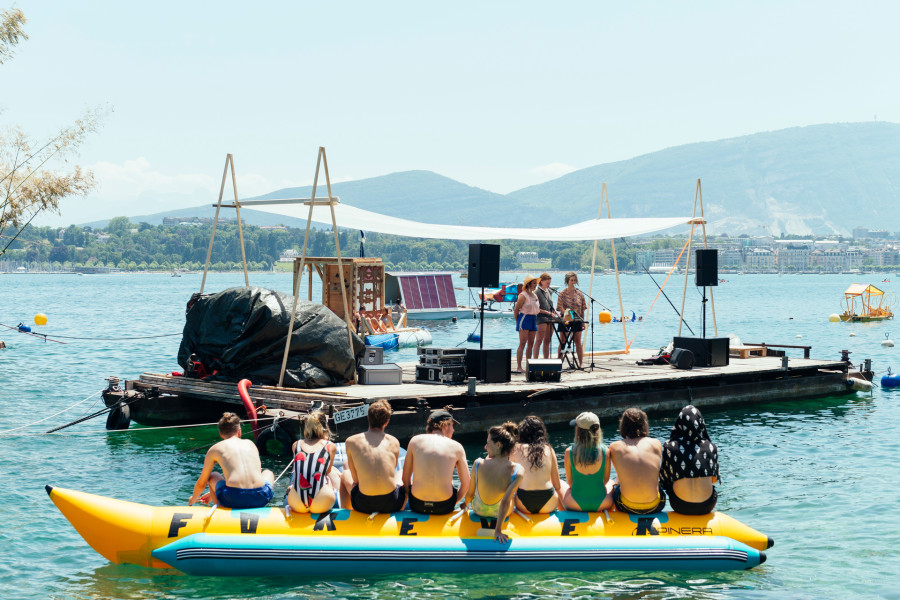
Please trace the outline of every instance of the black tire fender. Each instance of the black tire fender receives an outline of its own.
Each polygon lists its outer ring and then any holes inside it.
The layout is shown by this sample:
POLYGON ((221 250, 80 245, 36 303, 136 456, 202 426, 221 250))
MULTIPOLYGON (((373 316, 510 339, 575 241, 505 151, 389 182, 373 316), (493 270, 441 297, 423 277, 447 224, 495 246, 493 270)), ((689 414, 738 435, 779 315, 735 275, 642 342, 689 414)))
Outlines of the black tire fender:
POLYGON ((128 429, 131 421, 130 412, 130 407, 126 404, 119 402, 109 412, 106 423, 106 430, 123 430, 128 429))
POLYGON ((292 448, 294 440, 290 434, 285 430, 274 425, 260 431, 255 443, 261 456, 267 456, 271 454, 268 450, 268 442, 272 440, 276 440, 281 443, 282 447, 281 456, 292 456, 292 448))

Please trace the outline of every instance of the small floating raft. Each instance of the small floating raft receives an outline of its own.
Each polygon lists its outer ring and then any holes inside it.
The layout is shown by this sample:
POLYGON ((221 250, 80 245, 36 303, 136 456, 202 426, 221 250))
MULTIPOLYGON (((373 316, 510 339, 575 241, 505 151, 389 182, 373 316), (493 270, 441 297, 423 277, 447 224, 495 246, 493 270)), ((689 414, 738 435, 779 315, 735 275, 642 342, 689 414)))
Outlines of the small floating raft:
POLYGON ((503 545, 493 539, 494 521, 470 514, 434 516, 408 512, 368 515, 344 509, 318 515, 292 513, 289 517, 281 508, 215 509, 204 507, 153 507, 72 490, 45 486, 53 502, 91 547, 110 561, 159 568, 173 567, 191 575, 221 576, 314 575, 360 575, 394 573, 492 573, 623 570, 654 571, 720 571, 753 568, 766 560, 765 550, 773 545, 772 539, 720 512, 695 517, 666 512, 642 517, 615 512, 595 513, 563 511, 526 518, 514 513, 504 530, 511 539, 503 545))

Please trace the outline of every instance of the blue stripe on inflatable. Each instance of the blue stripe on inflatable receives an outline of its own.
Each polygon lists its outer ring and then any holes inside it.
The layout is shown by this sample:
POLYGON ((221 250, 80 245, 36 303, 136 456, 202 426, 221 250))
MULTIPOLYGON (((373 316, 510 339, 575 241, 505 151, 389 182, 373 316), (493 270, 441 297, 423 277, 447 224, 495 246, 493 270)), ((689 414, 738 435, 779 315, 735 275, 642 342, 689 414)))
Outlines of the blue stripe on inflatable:
POLYGON ((196 575, 350 575, 400 572, 407 573, 498 573, 507 572, 623 570, 718 571, 752 568, 765 560, 765 554, 725 537, 681 538, 662 538, 654 536, 623 538, 516 538, 501 546, 492 539, 366 537, 336 536, 286 539, 288 536, 195 534, 153 551, 154 557, 186 573, 196 575))

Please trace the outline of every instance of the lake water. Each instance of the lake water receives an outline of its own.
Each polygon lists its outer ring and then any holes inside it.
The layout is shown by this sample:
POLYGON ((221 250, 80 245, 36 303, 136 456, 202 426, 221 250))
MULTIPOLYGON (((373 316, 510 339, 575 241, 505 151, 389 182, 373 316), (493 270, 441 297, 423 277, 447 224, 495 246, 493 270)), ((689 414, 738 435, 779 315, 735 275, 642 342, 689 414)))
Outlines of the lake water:
MULTIPOLYGON (((710 436, 719 445, 722 478, 718 508, 776 539, 765 564, 751 571, 728 573, 565 573, 463 576, 445 575, 359 578, 350 573, 339 579, 213 579, 111 564, 91 550, 46 497, 45 483, 150 504, 178 505, 186 502, 202 463, 202 452, 184 452, 216 440, 214 427, 106 432, 101 417, 48 436, 40 433, 103 407, 96 394, 108 375, 132 378, 145 371, 179 370, 175 361, 187 298, 200 287, 200 274, 177 278, 161 275, 0 275, 0 324, 32 323, 35 313, 45 312, 50 322, 37 330, 69 343, 54 344, 4 329, 0 335, 9 348, 0 351, 0 504, 4 522, 0 532, 0 594, 4 598, 588 598, 900 598, 895 550, 900 544, 897 525, 890 520, 900 511, 897 489, 900 478, 900 389, 705 412, 710 436), (8 433, 45 417, 45 422, 8 433)), ((829 323, 828 314, 840 312, 841 294, 851 282, 880 282, 889 275, 866 276, 731 275, 714 290, 718 335, 737 334, 743 341, 812 345, 814 358, 837 359, 846 348, 855 364, 871 357, 878 381, 886 368, 900 369, 899 348, 883 348, 884 333, 900 335, 893 321, 879 324, 829 323)), ((676 314, 663 297, 649 310, 658 289, 646 275, 621 277, 625 308, 647 318, 627 327, 635 347, 659 348, 679 332, 676 314)), ((437 346, 461 345, 477 323, 467 320, 454 324, 430 324, 437 346)), ((485 347, 513 347, 516 336, 511 318, 485 324, 485 347)), ((597 350, 619 348, 624 344, 621 324, 597 326, 594 343, 597 350)), ((687 321, 699 336, 701 298, 691 279, 684 306, 687 321)), ((593 295, 608 307, 618 306, 614 276, 596 277, 593 295)), ((251 284, 289 291, 290 274, 250 274, 251 284)), ((206 291, 217 291, 244 283, 240 274, 211 274, 206 291)), ((667 438, 674 416, 651 421, 653 436, 667 438)), ((673 304, 681 306, 683 275, 665 288, 673 304)), ((572 432, 551 432, 560 457, 572 432)), ((391 354, 393 360, 414 360, 415 350, 391 354)), ((469 461, 482 454, 481 444, 468 444, 469 461)), ((274 457, 265 464, 277 473, 285 466, 274 457)), ((614 426, 604 423, 606 444, 613 440, 614 426)), ((460 300, 466 298, 465 280, 457 280, 460 300)), ((712 314, 707 317, 707 335, 713 335, 712 314)))

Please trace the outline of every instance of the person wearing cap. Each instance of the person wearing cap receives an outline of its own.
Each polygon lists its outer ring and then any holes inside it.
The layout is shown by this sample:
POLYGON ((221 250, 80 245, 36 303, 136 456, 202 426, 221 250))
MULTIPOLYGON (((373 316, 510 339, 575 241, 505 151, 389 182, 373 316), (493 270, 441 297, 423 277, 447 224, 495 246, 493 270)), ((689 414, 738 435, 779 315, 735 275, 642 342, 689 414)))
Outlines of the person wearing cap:
POLYGON ((378 400, 369 405, 367 417, 369 427, 366 432, 353 435, 347 438, 345 445, 347 463, 341 478, 341 506, 365 513, 388 513, 402 510, 406 502, 405 491, 397 476, 400 444, 397 438, 385 432, 392 413, 390 405, 386 400, 378 400))
POLYGON ((607 510, 613 507, 613 502, 607 490, 610 474, 610 458, 606 448, 602 443, 602 433, 598 416, 591 412, 583 412, 569 423, 575 427, 574 444, 565 450, 564 463, 567 485, 562 485, 563 505, 569 510, 593 512, 607 510))
POLYGON ((620 420, 619 430, 623 439, 611 443, 609 450, 610 457, 617 474, 617 481, 611 490, 616 509, 622 512, 639 515, 656 513, 663 510, 667 500, 665 492, 660 487, 659 477, 662 458, 662 447, 659 441, 649 437, 649 425, 647 416, 642 410, 633 407, 625 410, 620 420))
POLYGON ((468 465, 464 448, 460 443, 452 440, 455 421, 447 408, 432 411, 427 419, 426 429, 427 433, 414 436, 409 443, 404 464, 402 480, 409 497, 409 507, 412 511, 424 514, 450 514, 468 491, 470 480, 468 465), (454 469, 461 483, 458 489, 453 487, 454 469))
POLYGON ((539 313, 537 316, 537 332, 533 349, 532 357, 538 359, 541 352, 544 359, 549 359, 550 345, 553 335, 553 318, 557 316, 553 305, 550 287, 551 279, 551 275, 545 272, 540 275, 538 287, 535 291, 539 304, 539 313))
POLYGON ((525 277, 522 291, 519 295, 514 308, 514 315, 516 322, 516 330, 519 335, 519 343, 516 354, 517 364, 516 373, 523 373, 522 361, 523 352, 526 358, 532 357, 535 337, 537 330, 537 316, 541 311, 538 298, 534 291, 539 280, 535 277, 530 275, 525 277))

